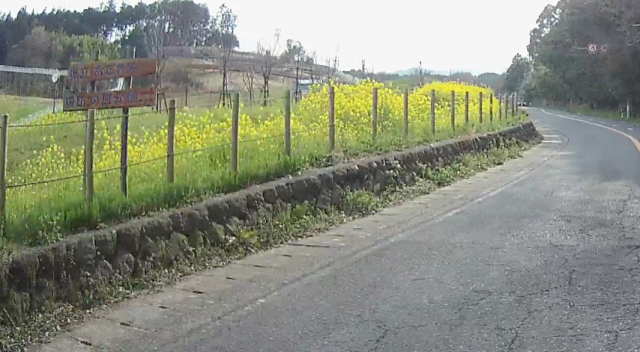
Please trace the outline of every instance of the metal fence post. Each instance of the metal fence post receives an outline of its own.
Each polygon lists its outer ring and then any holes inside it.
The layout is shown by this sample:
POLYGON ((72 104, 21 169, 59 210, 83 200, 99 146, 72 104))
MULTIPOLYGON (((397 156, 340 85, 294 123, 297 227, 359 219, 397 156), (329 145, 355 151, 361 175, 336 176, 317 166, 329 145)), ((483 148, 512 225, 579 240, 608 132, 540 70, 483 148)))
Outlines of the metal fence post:
POLYGON ((239 169, 238 164, 239 149, 238 146, 239 122, 239 93, 234 93, 233 99, 232 112, 232 124, 231 135, 232 139, 231 148, 231 168, 233 173, 237 174, 239 169))
POLYGON ((371 111, 372 119, 372 136, 374 142, 377 138, 378 130, 378 88, 373 88, 372 97, 372 113, 371 111))
POLYGON ((502 116, 503 102, 502 96, 498 96, 499 105, 498 108, 498 114, 499 120, 502 120, 502 116))
POLYGON ((3 237, 6 236, 6 224, 7 220, 6 211, 7 186, 6 179, 6 172, 8 157, 8 123, 9 115, 6 114, 2 116, 1 124, 0 147, 0 211, 1 231, 0 233, 3 237))
POLYGON ((167 183, 175 183, 175 134, 176 112, 176 103, 175 99, 171 99, 169 106, 168 122, 167 141, 167 183))
POLYGON ((335 150, 336 144, 335 115, 335 87, 331 84, 328 89, 329 97, 329 112, 328 117, 329 129, 328 134, 329 132, 329 150, 332 154, 335 150))
POLYGON ((291 142, 291 94, 290 90, 286 90, 284 98, 284 116, 285 138, 285 155, 290 157, 292 153, 291 142))

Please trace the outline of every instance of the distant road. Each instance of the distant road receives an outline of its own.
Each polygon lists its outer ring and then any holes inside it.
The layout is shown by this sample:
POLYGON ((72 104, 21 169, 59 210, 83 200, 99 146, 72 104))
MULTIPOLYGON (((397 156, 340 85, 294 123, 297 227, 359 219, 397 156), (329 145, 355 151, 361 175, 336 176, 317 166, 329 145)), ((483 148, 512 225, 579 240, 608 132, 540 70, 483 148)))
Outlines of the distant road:
POLYGON ((294 246, 286 246, 195 277, 156 296, 130 301, 60 338, 44 350, 73 346, 82 351, 509 351, 637 351, 640 347, 640 154, 637 144, 640 129, 631 124, 530 109, 531 116, 546 138, 545 143, 526 153, 524 158, 367 219, 348 224, 294 246), (94 346, 81 345, 77 340, 90 341, 94 346))

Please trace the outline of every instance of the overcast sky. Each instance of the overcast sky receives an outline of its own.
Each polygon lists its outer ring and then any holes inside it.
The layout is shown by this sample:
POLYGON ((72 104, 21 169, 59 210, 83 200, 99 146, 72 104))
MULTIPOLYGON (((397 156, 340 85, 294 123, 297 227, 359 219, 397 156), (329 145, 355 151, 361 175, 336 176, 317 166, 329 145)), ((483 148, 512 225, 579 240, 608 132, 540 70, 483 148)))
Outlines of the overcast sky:
MULTIPOLYGON (((508 67, 513 56, 518 52, 525 54, 530 32, 543 8, 554 0, 398 0, 391 1, 365 0, 272 0, 226 0, 227 5, 238 15, 238 35, 242 50, 255 50, 257 42, 271 43, 276 29, 281 31, 281 48, 287 38, 299 39, 309 51, 315 51, 322 61, 337 55, 340 59, 340 69, 360 68, 362 59, 366 60, 368 69, 390 72, 415 67, 421 59, 426 68, 438 71, 504 72, 508 67)), ((100 6, 101 0, 4 0, 0 11, 10 11, 14 13, 22 6, 39 11, 45 8, 58 8, 81 9, 88 6, 100 6)), ((222 1, 217 0, 195 0, 207 4, 213 14, 222 1)))

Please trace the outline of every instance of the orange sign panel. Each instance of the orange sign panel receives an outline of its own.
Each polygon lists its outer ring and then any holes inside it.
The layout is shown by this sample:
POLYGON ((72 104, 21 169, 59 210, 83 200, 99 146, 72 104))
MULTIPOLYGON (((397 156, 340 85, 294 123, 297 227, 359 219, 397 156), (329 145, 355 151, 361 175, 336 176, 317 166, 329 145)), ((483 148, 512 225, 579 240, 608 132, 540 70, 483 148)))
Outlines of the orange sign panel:
POLYGON ((72 63, 68 73, 70 81, 77 81, 81 82, 105 80, 127 77, 137 77, 150 75, 156 73, 157 69, 157 63, 155 59, 131 59, 127 60, 120 60, 104 62, 94 62, 85 64, 79 63, 72 63))
POLYGON ((147 89, 134 89, 123 91, 115 91, 90 93, 86 92, 69 94, 64 97, 64 111, 74 111, 94 109, 104 109, 155 106, 157 97, 155 88, 149 88, 147 89))

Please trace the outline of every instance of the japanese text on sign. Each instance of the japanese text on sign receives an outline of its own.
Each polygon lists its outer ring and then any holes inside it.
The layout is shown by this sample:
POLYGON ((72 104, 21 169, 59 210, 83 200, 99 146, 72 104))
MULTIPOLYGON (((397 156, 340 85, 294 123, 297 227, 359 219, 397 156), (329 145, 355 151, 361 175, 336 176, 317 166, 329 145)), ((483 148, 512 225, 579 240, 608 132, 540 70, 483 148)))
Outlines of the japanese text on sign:
POLYGON ((156 102, 156 90, 152 88, 150 89, 135 89, 124 91, 103 92, 89 93, 77 93, 64 96, 64 111, 73 111, 93 109, 102 109, 155 106, 156 102))
POLYGON ((127 77, 137 77, 149 75, 156 73, 157 67, 156 60, 152 59, 135 59, 133 60, 122 60, 106 62, 96 62, 85 64, 76 63, 72 64, 69 70, 69 78, 73 81, 91 81, 106 80, 127 77))

